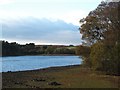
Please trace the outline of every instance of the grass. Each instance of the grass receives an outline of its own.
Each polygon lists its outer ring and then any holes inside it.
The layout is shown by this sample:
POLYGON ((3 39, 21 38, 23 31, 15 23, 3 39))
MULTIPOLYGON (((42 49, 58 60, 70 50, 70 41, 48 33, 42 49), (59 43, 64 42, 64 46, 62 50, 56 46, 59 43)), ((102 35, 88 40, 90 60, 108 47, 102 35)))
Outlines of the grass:
POLYGON ((73 46, 71 47, 66 47, 69 49, 75 49, 77 47, 73 46))
POLYGON ((119 76, 115 76, 105 75, 101 73, 91 71, 90 69, 79 66, 71 66, 67 67, 58 67, 45 69, 41 70, 29 71, 21 72, 7 73, 3 73, 3 88, 35 88, 119 88, 119 81, 118 83, 119 76), (55 82, 57 83, 62 85, 49 85, 53 82, 55 82), (37 80, 37 81, 34 80, 38 79, 37 80))

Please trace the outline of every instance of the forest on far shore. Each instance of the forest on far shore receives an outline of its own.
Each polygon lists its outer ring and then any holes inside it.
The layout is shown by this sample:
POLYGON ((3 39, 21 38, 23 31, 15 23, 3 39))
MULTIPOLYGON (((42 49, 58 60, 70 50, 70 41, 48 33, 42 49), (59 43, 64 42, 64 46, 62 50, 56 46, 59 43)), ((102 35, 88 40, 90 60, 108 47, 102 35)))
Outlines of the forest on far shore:
POLYGON ((2 56, 14 56, 29 55, 52 55, 50 54, 55 55, 75 55, 75 46, 71 45, 67 46, 63 45, 35 45, 34 43, 24 44, 26 45, 21 45, 15 42, 8 43, 10 42, 6 41, 1 41, 2 43, 2 56))

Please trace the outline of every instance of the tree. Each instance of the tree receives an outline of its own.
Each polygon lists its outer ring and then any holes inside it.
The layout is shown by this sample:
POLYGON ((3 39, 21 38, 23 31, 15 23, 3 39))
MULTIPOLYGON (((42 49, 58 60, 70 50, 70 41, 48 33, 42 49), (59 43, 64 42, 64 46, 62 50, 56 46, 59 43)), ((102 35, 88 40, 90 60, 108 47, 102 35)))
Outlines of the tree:
MULTIPOLYGON (((107 35, 106 34, 113 31, 112 30, 116 31, 114 32, 118 32, 118 30, 120 30, 119 24, 120 25, 118 14, 119 13, 118 10, 119 3, 115 2, 117 3, 113 2, 108 3, 106 2, 102 2, 95 10, 91 11, 87 17, 83 19, 80 20, 80 24, 81 22, 82 24, 80 28, 80 33, 82 34, 82 38, 87 45, 91 45, 106 38, 109 38, 110 34, 109 36, 107 35)), ((115 37, 119 36, 117 34, 119 33, 116 33, 117 36, 115 37)))
POLYGON ((81 45, 79 46, 77 46, 76 49, 76 54, 81 56, 83 60, 83 64, 86 66, 91 67, 91 63, 89 57, 91 49, 90 47, 81 45))
POLYGON ((54 51, 54 54, 75 54, 75 50, 73 49, 69 49, 66 47, 58 47, 60 48, 56 48, 54 51))
POLYGON ((90 62, 91 68, 93 68, 95 70, 99 70, 107 72, 109 74, 115 74, 119 75, 120 73, 120 69, 119 71, 120 65, 120 54, 119 56, 120 50, 120 26, 120 20, 118 16, 120 9, 120 8, 118 8, 120 4, 120 2, 102 2, 95 10, 91 11, 87 17, 83 19, 80 20, 80 21, 82 24, 80 28, 80 32, 82 35, 82 39, 83 39, 85 44, 89 46, 91 46, 91 51, 89 56, 85 56, 86 60, 84 63, 90 62))
POLYGON ((53 54, 55 49, 57 48, 53 46, 51 46, 47 47, 47 49, 45 51, 46 54, 53 54))
POLYGON ((90 54, 90 47, 81 45, 79 46, 77 46, 76 51, 77 56, 78 55, 87 56, 90 54))

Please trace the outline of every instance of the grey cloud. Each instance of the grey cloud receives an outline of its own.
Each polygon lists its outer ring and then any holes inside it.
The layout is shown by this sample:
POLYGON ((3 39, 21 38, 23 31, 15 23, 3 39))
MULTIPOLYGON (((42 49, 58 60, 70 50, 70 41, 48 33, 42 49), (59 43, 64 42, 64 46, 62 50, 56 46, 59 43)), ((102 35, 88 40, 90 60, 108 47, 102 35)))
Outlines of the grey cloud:
POLYGON ((78 30, 78 26, 72 25, 74 24, 69 24, 61 20, 54 21, 50 21, 50 20, 43 18, 45 19, 26 18, 28 19, 17 20, 19 21, 13 21, 9 23, 2 23, 2 37, 7 40, 8 39, 25 40, 23 39, 31 41, 32 39, 32 41, 36 40, 40 40, 45 42, 48 43, 54 43, 71 44, 79 44, 81 42, 80 37, 79 31, 78 30))

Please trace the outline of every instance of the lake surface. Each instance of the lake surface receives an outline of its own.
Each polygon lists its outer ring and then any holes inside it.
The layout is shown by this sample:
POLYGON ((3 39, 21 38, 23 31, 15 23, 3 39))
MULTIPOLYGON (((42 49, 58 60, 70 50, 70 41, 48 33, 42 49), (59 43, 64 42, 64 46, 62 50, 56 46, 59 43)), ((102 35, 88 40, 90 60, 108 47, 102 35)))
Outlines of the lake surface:
POLYGON ((51 67, 61 66, 74 65, 81 64, 82 60, 79 56, 15 56, 13 57, 0 57, 0 64, 2 68, 2 70, 0 70, 0 72, 3 71, 1 72, 14 71, 19 71, 32 70, 44 68, 51 67))

